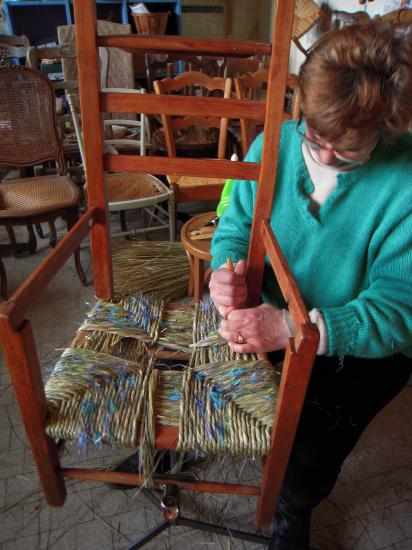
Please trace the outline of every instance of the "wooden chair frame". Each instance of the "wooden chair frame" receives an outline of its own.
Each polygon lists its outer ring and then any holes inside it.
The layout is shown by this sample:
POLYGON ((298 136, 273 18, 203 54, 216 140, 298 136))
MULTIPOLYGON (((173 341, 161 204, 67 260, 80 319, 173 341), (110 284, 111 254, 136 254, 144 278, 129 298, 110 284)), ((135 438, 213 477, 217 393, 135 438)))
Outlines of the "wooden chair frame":
MULTIPOLYGON (((95 183, 89 188, 89 207, 74 227, 38 268, 0 309, 0 333, 4 352, 47 502, 53 506, 62 506, 66 495, 64 478, 89 479, 139 485, 139 475, 92 469, 62 468, 59 463, 57 444, 43 432, 48 411, 39 362, 30 323, 26 318, 27 311, 83 239, 90 233, 96 296, 108 299, 113 298, 113 280, 107 211, 102 182, 105 168, 130 171, 147 171, 148 162, 156 173, 170 174, 171 167, 177 174, 209 175, 212 170, 217 176, 259 180, 258 192, 252 231, 248 264, 248 287, 251 304, 259 302, 266 252, 269 257, 297 328, 295 337, 288 342, 272 434, 271 450, 264 462, 261 486, 198 481, 156 479, 156 484, 175 484, 183 490, 258 496, 256 523, 258 527, 268 526, 272 519, 294 438, 318 343, 318 331, 311 322, 297 287, 269 226, 277 161, 277 150, 282 119, 294 6, 294 0, 278 0, 274 22, 273 45, 228 41, 190 40, 172 36, 147 36, 141 35, 97 37, 95 4, 94 0, 75 0, 75 8, 81 101, 85 142, 86 167, 88 180, 95 183), (179 98, 144 95, 100 93, 98 62, 98 45, 111 46, 140 51, 180 51, 206 55, 237 55, 272 54, 266 110, 266 131, 261 165, 229 161, 143 157, 131 159, 121 155, 102 157, 103 145, 102 114, 105 110, 187 115, 192 115, 204 107, 212 116, 249 117, 261 118, 265 106, 235 99, 203 98, 179 98)), ((156 443, 159 448, 175 448, 178 428, 157 425, 156 430, 156 443)))

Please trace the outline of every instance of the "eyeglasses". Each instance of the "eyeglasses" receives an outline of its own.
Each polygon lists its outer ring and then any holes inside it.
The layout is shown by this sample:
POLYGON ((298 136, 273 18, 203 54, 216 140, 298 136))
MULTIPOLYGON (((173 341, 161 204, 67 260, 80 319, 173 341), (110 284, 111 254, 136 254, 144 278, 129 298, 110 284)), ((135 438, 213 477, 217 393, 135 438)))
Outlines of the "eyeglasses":
POLYGON ((342 154, 334 148, 330 149, 320 142, 314 139, 307 136, 306 133, 301 130, 304 116, 302 112, 299 118, 298 123, 296 128, 299 135, 304 142, 312 149, 317 151, 322 150, 329 150, 333 154, 336 159, 347 165, 352 165, 359 166, 364 164, 369 161, 371 153, 375 147, 376 143, 371 147, 365 147, 350 152, 351 156, 353 154, 355 158, 349 157, 342 154), (362 153, 366 153, 365 155, 362 159, 362 153))

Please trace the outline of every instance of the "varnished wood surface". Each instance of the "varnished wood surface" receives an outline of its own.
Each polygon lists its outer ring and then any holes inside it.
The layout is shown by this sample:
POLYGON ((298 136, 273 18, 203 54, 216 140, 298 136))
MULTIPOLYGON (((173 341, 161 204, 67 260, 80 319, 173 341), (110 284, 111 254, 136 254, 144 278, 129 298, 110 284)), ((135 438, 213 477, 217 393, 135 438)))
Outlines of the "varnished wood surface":
POLYGON ((175 158, 152 156, 112 155, 108 154, 104 156, 104 166, 106 171, 113 172, 123 172, 152 173, 158 175, 194 176, 205 177, 241 179, 257 181, 259 177, 259 173, 260 165, 255 163, 241 162, 219 159, 199 159, 175 158))
POLYGON ((100 77, 99 72, 99 56, 96 41, 96 2, 81 0, 74 0, 74 8, 76 27, 76 43, 78 66, 80 98, 84 139, 85 167, 89 207, 97 209, 91 238, 94 284, 97 297, 109 300, 114 297, 112 264, 107 202, 105 196, 103 163, 102 159, 103 147, 102 116, 99 110, 100 77))
POLYGON ((135 52, 140 51, 147 53, 171 53, 175 52, 196 55, 240 57, 246 57, 256 55, 270 55, 271 51, 270 44, 248 41, 238 41, 225 39, 215 40, 188 38, 166 35, 113 35, 109 36, 99 36, 97 42, 98 46, 117 47, 123 50, 135 52))
POLYGON ((186 251, 192 255, 200 258, 203 260, 210 261, 211 259, 210 249, 211 239, 205 240, 192 240, 190 235, 192 231, 202 228, 211 220, 216 216, 216 212, 207 212, 195 216, 186 222, 181 229, 181 241, 186 251))
POLYGON ((266 527, 270 526, 279 496, 294 440, 310 377, 318 343, 318 331, 312 326, 306 325, 304 329, 305 337, 301 342, 298 349, 294 349, 293 341, 290 341, 286 349, 278 398, 276 403, 272 433, 271 449, 264 462, 261 495, 259 499, 256 516, 257 527, 266 527))
MULTIPOLYGON (((295 4, 294 0, 285 0, 276 2, 272 40, 271 62, 269 70, 265 124, 265 136, 262 153, 262 160, 249 248, 247 279, 249 304, 253 306, 259 304, 262 285, 266 250, 262 238, 261 229, 263 220, 270 220, 274 195, 280 133, 283 114, 289 59, 289 53, 295 4)), ((259 499, 256 518, 257 527, 268 527, 271 523, 280 492, 286 466, 294 436, 294 426, 297 422, 296 407, 302 407, 303 398, 289 388, 288 399, 281 402, 286 410, 285 421, 279 424, 281 429, 272 434, 272 447, 265 464, 261 495, 259 499)), ((277 412, 281 406, 278 400, 277 412)), ((281 386, 284 381, 282 374, 281 386)))
POLYGON ((262 223, 262 238, 265 249, 268 255, 278 283, 288 307, 296 328, 296 333, 295 340, 298 347, 303 337, 301 327, 306 324, 310 324, 311 322, 309 315, 303 300, 298 286, 278 244, 268 221, 264 220, 262 223))
POLYGON ((270 219, 275 188, 275 177, 278 159, 278 152, 280 133, 283 115, 284 101, 288 71, 290 43, 292 31, 294 8, 294 0, 284 0, 276 4, 272 42, 271 62, 269 70, 265 124, 265 139, 263 144, 262 161, 249 249, 247 284, 248 284, 248 298, 251 305, 255 305, 259 302, 263 278, 265 250, 261 237, 261 221, 270 219))
POLYGON ((296 336, 289 341, 284 359, 278 399, 276 404, 272 434, 272 444, 271 451, 266 458, 264 465, 263 484, 264 488, 258 507, 257 516, 259 526, 269 525, 272 515, 268 510, 273 506, 273 498, 278 496, 283 481, 297 428, 309 380, 319 341, 319 333, 316 325, 312 324, 297 284, 285 259, 268 222, 264 220, 262 224, 262 239, 277 280, 290 312, 296 328, 296 336))
POLYGON ((183 116, 196 115, 202 114, 204 116, 227 117, 231 119, 244 118, 262 120, 265 116, 265 103, 245 100, 210 97, 202 97, 174 95, 134 94, 110 92, 100 92, 100 111, 105 112, 120 112, 129 113, 160 114, 183 116))
POLYGON ((0 317, 0 338, 4 355, 19 406, 20 411, 46 499, 47 503, 51 506, 62 506, 66 496, 65 484, 59 470, 59 464, 58 451, 54 440, 46 435, 44 431, 48 410, 44 389, 42 375, 31 328, 30 323, 25 321, 18 332, 14 329, 8 319, 0 317))

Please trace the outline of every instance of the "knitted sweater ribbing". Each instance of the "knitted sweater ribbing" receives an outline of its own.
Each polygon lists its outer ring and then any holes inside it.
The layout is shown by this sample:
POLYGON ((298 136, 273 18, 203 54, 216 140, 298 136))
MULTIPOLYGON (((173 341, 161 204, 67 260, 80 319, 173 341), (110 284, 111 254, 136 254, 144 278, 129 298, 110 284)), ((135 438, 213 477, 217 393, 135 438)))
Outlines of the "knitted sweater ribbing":
MULTIPOLYGON (((401 351, 412 358, 412 133, 404 134, 395 143, 380 143, 369 162, 353 171, 339 175, 337 187, 320 208, 315 216, 309 212, 309 194, 313 189, 302 155, 301 142, 296 130, 296 122, 288 122, 283 125, 280 143, 275 195, 271 219, 271 226, 301 291, 307 309, 318 308, 323 313, 328 333, 328 355, 351 355, 361 357, 382 357, 401 351)), ((257 182, 242 180, 236 181, 229 206, 220 221, 212 242, 212 269, 217 269, 230 257, 234 262, 247 257, 257 182)), ((262 299, 280 306, 285 306, 267 257, 262 299)), ((246 159, 250 162, 261 162, 263 135, 253 142, 246 159)))

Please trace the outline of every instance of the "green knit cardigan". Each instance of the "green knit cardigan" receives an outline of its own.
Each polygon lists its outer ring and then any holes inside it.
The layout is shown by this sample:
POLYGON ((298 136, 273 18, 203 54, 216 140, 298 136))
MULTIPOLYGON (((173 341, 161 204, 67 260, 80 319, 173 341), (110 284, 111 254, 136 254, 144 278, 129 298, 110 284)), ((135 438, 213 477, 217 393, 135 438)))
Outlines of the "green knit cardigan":
MULTIPOLYGON (((406 133, 394 142, 379 144, 369 162, 350 172, 338 174, 337 186, 315 215, 309 211, 310 197, 313 187, 302 154, 301 141, 296 131, 296 122, 284 122, 281 135, 274 204, 271 217, 271 226, 300 289, 307 309, 318 308, 324 316, 328 335, 328 355, 378 358, 401 352, 412 357, 412 133, 406 133)), ((221 219, 212 242, 212 269, 217 269, 229 258, 234 262, 247 257, 257 185, 256 181, 236 180, 230 204, 221 219)), ((267 257, 262 299, 283 308, 284 303, 267 257)), ((253 143, 246 158, 250 162, 261 162, 263 138, 261 134, 253 143)))

